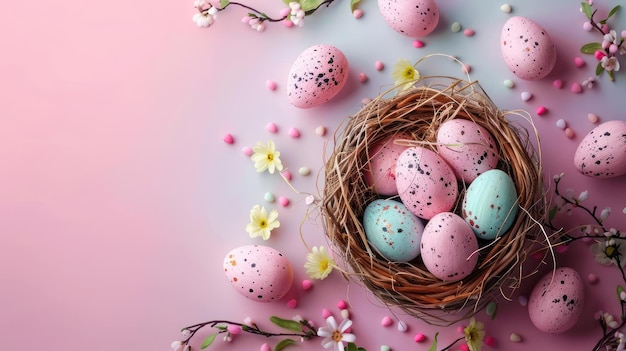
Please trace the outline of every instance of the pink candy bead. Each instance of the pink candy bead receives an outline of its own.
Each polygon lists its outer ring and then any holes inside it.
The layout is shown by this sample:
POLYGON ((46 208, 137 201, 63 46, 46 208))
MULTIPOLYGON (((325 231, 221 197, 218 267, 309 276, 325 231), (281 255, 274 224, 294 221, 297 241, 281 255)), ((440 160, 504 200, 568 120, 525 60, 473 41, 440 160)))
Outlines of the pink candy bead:
POLYGON ((575 57, 574 59, 574 63, 576 66, 576 67, 580 68, 585 66, 585 61, 580 57, 575 57))
POLYGON ((382 318, 381 323, 382 326, 386 327, 390 326, 393 322, 393 320, 388 316, 386 316, 382 318))
POLYGON ((285 207, 289 206, 290 202, 291 201, 287 198, 283 196, 280 196, 279 199, 279 204, 284 207, 285 207))
POLYGON ((266 130, 271 133, 276 133, 278 130, 278 128, 276 124, 272 122, 271 122, 266 126, 266 130))
POLYGON ((368 76, 364 73, 360 73, 359 76, 359 80, 362 84, 363 83, 367 82, 368 78, 368 76))
POLYGON ((277 85, 274 81, 270 80, 267 80, 266 82, 266 86, 269 90, 273 91, 276 90, 277 86, 277 85))
POLYGON ((291 299, 286 303, 288 304, 286 304, 288 308, 296 309, 294 308, 296 308, 298 304, 296 299, 291 299))
POLYGON ((569 127, 565 129, 565 135, 569 138, 571 139, 575 137, 575 135, 574 131, 570 128, 569 127))
POLYGON ((355 9, 353 12, 353 14, 354 18, 358 19, 362 17, 364 13, 363 12, 361 9, 355 9))
POLYGON ((414 341, 417 342, 422 342, 426 340, 426 336, 423 334, 419 333, 414 336, 414 341))
POLYGON ((341 310, 347 309, 348 306, 347 305, 346 301, 342 300, 339 300, 337 303, 337 308, 341 310))
POLYGON ((536 110, 537 115, 541 116, 545 115, 548 111, 546 107, 542 106, 538 106, 536 110))
POLYGON ((225 143, 229 144, 233 144, 234 142, 234 137, 230 134, 228 133, 224 135, 223 140, 225 143))
POLYGON ((384 69, 384 65, 383 62, 379 61, 377 61, 376 60, 375 65, 376 70, 380 71, 384 69))
POLYGON ((296 138, 300 137, 300 133, 298 129, 296 128, 291 128, 288 133, 292 138, 296 138))
POLYGON ((463 33, 464 33, 465 36, 470 37, 474 35, 475 33, 475 31, 471 29, 465 29, 463 33))
POLYGON ((572 84, 570 89, 571 91, 572 92, 577 94, 582 92, 582 87, 580 83, 575 82, 575 83, 572 84))
POLYGON ((322 311, 322 317, 325 319, 332 315, 332 314, 328 309, 324 308, 322 311))
POLYGON ((425 43, 419 40, 415 40, 413 43, 413 46, 416 48, 421 48, 425 46, 425 43))
POLYGON ((484 340, 485 345, 491 347, 495 346, 495 338, 491 336, 486 336, 484 340))
POLYGON ((306 279, 301 282, 301 287, 302 285, 303 290, 307 291, 311 289, 313 285, 311 281, 306 279))
POLYGON ((556 79, 558 80, 554 80, 552 84, 553 84, 553 87, 557 89, 561 89, 563 87, 563 83, 562 80, 556 79))

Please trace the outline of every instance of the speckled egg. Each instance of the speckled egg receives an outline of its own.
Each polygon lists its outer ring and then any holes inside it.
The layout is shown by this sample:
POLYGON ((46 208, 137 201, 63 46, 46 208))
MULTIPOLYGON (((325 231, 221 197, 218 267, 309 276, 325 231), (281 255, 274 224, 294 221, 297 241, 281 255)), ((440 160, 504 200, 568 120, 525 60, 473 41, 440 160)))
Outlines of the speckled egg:
POLYGON ((379 9, 385 21, 391 28, 400 33, 412 37, 423 37, 431 33, 436 27, 439 21, 439 10, 434 0, 378 0, 379 9))
POLYGON ((581 141, 574 155, 574 164, 578 171, 585 175, 603 178, 617 177, 626 174, 626 121, 616 120, 611 120, 603 123, 597 126, 586 135, 581 141))
POLYGON ((504 25, 501 34, 501 52, 506 65, 517 77, 527 80, 538 80, 547 76, 552 70, 556 61, 556 49, 553 41, 547 32, 537 23, 525 17, 519 16, 515 16, 508 19, 504 25))
POLYGON ((407 139, 408 135, 399 135, 397 136, 392 136, 375 144, 369 151, 369 161, 364 173, 366 184, 379 194, 388 196, 397 195, 396 178, 396 163, 399 156, 408 146, 396 144, 396 140, 407 139))
POLYGON ((581 277, 574 269, 567 267, 556 268, 554 275, 551 270, 537 282, 532 291, 528 301, 528 310, 530 318, 535 327, 541 331, 554 334, 564 332, 573 327, 579 319, 583 309, 585 292, 583 283, 581 277))
POLYGON ((450 211, 456 202, 458 191, 457 181, 452 170, 448 164, 432 150, 421 147, 410 147, 401 153, 396 164, 396 185, 400 199, 413 214, 424 219, 429 219, 438 213, 450 211))
POLYGON ((452 168, 457 178, 463 182, 470 183, 479 175, 488 170, 496 168, 499 159, 499 153, 493 136, 483 127, 467 119, 455 118, 442 123, 438 129, 437 134, 437 147, 438 153, 452 168))
POLYGON ((473 232, 471 227, 459 216, 450 212, 444 212, 436 215, 429 220, 424 229, 421 244, 421 258, 428 271, 438 278, 444 281, 458 281, 468 276, 474 269, 478 261, 478 244, 477 239, 473 232))
POLYGON ((462 202, 462 215, 465 220, 472 228, 474 232, 479 239, 493 239, 502 235, 508 230, 513 223, 518 210, 517 197, 517 192, 512 178, 506 173, 498 169, 494 169, 485 172, 478 176, 468 187, 462 202))
POLYGON ((348 62, 345 56, 338 48, 328 45, 315 45, 306 49, 298 56, 293 64, 289 73, 287 85, 287 91, 290 103, 299 108, 309 108, 323 104, 338 94, 347 81, 349 70, 348 62))
POLYGON ((278 300, 284 296, 289 290, 293 282, 293 271, 290 262, 282 253, 275 249, 267 246, 257 245, 248 245, 235 248, 227 254, 224 259, 223 266, 226 277, 235 290, 251 300, 259 302, 269 302, 278 300))
POLYGON ((403 203, 389 199, 377 199, 368 204, 364 211, 363 218, 363 226, 368 241, 381 254, 388 260, 398 262, 408 262, 420 255, 420 244, 424 227, 424 223, 407 209, 403 203))

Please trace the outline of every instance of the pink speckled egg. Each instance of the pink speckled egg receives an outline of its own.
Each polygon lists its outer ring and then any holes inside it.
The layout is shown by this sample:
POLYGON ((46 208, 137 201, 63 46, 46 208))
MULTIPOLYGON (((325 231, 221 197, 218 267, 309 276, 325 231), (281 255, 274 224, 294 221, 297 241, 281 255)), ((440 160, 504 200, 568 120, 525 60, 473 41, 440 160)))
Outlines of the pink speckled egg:
POLYGON ((349 72, 349 67, 348 62, 345 56, 338 48, 328 45, 315 45, 306 49, 298 56, 293 64, 289 73, 287 85, 287 91, 290 103, 299 108, 310 108, 324 103, 336 96, 345 84, 347 80, 349 72))
POLYGON ((527 18, 519 16, 515 16, 506 21, 501 32, 501 52, 506 65, 517 77, 527 80, 538 80, 547 76, 552 70, 556 61, 556 49, 553 41, 547 32, 539 25, 535 22, 527 18))
POLYGON ((455 118, 442 123, 437 132, 437 147, 438 153, 452 168, 455 174, 458 179, 467 183, 471 183, 476 177, 488 170, 496 168, 498 163, 499 153, 493 136, 483 127, 467 119, 455 118))
POLYGON ((420 254, 420 245, 423 229, 424 231, 424 223, 406 208, 404 204, 398 201, 387 199, 377 199, 368 204, 363 215, 363 225, 365 233, 369 243, 377 249, 380 254, 390 261, 403 262, 407 262, 412 260, 420 254))
POLYGON ((437 5, 434 0, 378 0, 379 9, 385 21, 391 28, 400 33, 412 37, 423 37, 431 33, 436 27, 439 21, 439 11, 437 5))
POLYGON ((574 155, 574 164, 578 171, 584 175, 602 178, 608 178, 617 177, 626 174, 626 121, 616 120, 612 120, 603 123, 597 126, 588 133, 581 141, 574 155))
POLYGON ((236 248, 229 252, 224 259, 223 266, 226 277, 235 290, 244 296, 254 301, 261 302, 269 302, 277 300, 283 297, 289 290, 293 282, 293 271, 290 263, 286 257, 276 249, 267 246, 257 245, 249 245, 236 248))
POLYGON ((420 218, 429 219, 438 213, 450 211, 455 204, 458 193, 457 181, 452 170, 448 164, 432 150, 421 147, 410 147, 401 153, 396 164, 396 185, 400 199, 410 211, 420 218))
POLYGON ((556 268, 554 275, 551 270, 537 282, 532 291, 528 301, 528 310, 531 321, 540 331, 553 334, 565 332, 576 324, 583 310, 585 292, 583 282, 580 276, 574 269, 567 267, 556 268))
POLYGON ((369 152, 369 158, 368 167, 365 169, 364 174, 367 185, 372 187, 374 191, 379 194, 388 196, 397 195, 396 180, 396 163, 399 155, 409 147, 395 143, 396 140, 407 139, 408 135, 399 135, 397 136, 392 136, 375 144, 369 152))
POLYGON ((458 281, 468 276, 474 269, 478 261, 478 244, 477 239, 471 227, 459 216, 450 212, 442 212, 432 217, 428 222, 422 235, 421 248, 420 248, 422 260, 428 271, 438 278, 444 281, 458 281))

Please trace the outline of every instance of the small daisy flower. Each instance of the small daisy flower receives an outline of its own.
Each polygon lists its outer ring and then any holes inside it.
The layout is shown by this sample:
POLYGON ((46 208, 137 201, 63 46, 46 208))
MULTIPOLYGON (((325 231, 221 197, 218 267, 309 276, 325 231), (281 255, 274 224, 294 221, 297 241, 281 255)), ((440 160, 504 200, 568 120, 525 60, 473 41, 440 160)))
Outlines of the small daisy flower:
POLYGON ((597 242, 591 245, 590 248, 591 253, 594 255, 597 262, 603 265, 610 265, 619 263, 623 268, 626 264, 626 245, 623 245, 620 239, 609 238, 609 239, 597 242))
POLYGON ((307 274, 310 278, 324 280, 332 271, 335 263, 326 250, 324 246, 318 247, 313 247, 311 252, 308 253, 306 259, 307 261, 304 266, 307 274))
POLYGON ((338 325, 333 316, 329 316, 326 320, 327 326, 318 329, 317 335, 326 338, 322 341, 322 345, 326 350, 331 348, 335 351, 344 351, 344 342, 354 342, 356 339, 356 335, 346 332, 352 324, 352 320, 345 319, 338 325))
POLYGON ((400 87, 401 90, 405 90, 411 88, 415 82, 420 79, 420 74, 411 63, 411 62, 405 59, 401 59, 396 63, 392 72, 392 76, 394 80, 396 86, 400 87))
POLYGON ((271 235, 271 231, 276 228, 280 227, 280 222, 276 219, 278 219, 278 213, 276 210, 272 210, 269 214, 269 217, 266 208, 258 206, 260 205, 255 205, 250 212, 250 223, 247 224, 246 229, 252 239, 253 238, 261 236, 264 240, 268 240, 271 235))
POLYGON ((253 148, 253 154, 251 158, 255 163, 255 165, 257 172, 262 172, 266 170, 270 173, 273 174, 275 170, 282 171, 283 167, 282 163, 279 157, 280 156, 280 152, 276 150, 274 142, 270 140, 266 145, 260 142, 253 148))
POLYGON ((470 351, 480 351, 482 346, 483 340, 485 335, 484 326, 483 322, 477 322, 474 317, 472 317, 468 326, 463 329, 464 334, 466 343, 470 351))

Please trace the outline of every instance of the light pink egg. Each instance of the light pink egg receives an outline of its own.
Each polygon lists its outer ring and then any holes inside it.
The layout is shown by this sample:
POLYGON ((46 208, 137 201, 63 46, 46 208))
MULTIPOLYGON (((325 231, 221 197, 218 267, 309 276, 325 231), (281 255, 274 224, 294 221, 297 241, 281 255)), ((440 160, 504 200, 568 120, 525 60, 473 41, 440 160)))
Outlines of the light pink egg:
POLYGON ((506 65, 517 77, 527 80, 538 80, 547 76, 552 70, 556 61, 556 49, 553 41, 547 32, 537 23, 525 17, 519 16, 515 16, 506 21, 501 32, 501 53, 506 65))
POLYGON ((481 174, 488 170, 496 168, 499 159, 499 155, 494 138, 485 128, 469 120, 457 118, 444 122, 439 128, 437 132, 437 145, 438 153, 452 168, 457 178, 462 181, 470 183, 481 174))
POLYGON ((235 248, 227 254, 224 259, 223 266, 226 277, 235 290, 251 300, 259 302, 269 302, 278 300, 284 296, 289 290, 293 282, 293 271, 290 263, 286 257, 276 249, 267 246, 257 245, 248 245, 235 248))
POLYGON ((528 310, 531 321, 539 330, 548 333, 562 333, 573 327, 579 319, 583 309, 585 295, 583 282, 580 276, 574 269, 567 267, 556 268, 554 276, 552 270, 546 274, 537 282, 532 291, 528 301, 528 310))
POLYGON ((349 72, 349 67, 347 59, 343 53, 336 47, 328 45, 315 45, 303 51, 296 59, 292 65, 288 78, 287 87, 287 91, 290 103, 299 108, 310 108, 324 103, 336 96, 345 84, 347 80, 349 72))
POLYGON ((448 164, 432 150, 421 147, 409 147, 399 156, 396 166, 396 185, 399 196, 407 208, 418 217, 428 220, 438 213, 450 211, 456 202, 458 191, 457 181, 452 170, 448 164))
POLYGON ((439 21, 439 10, 434 0, 378 0, 379 9, 385 21, 391 28, 400 33, 412 37, 423 37, 431 33, 436 27, 439 21))
POLYGON ((626 174, 626 121, 616 120, 612 120, 603 123, 597 126, 588 133, 581 141, 574 155, 574 164, 578 171, 585 175, 603 178, 608 178, 617 177, 626 174))
POLYGON ((420 252, 424 264, 429 271, 438 278, 444 281, 458 281, 468 276, 474 269, 478 261, 478 244, 477 239, 472 229, 462 217, 450 212, 442 212, 431 218, 424 229, 422 236, 420 252))
POLYGON ((369 152, 369 158, 368 168, 366 168, 364 174, 367 185, 372 187, 374 191, 379 194, 389 196, 397 194, 396 181, 396 163, 399 155, 409 147, 396 144, 395 141, 409 138, 405 135, 399 135, 390 137, 374 145, 369 152))

